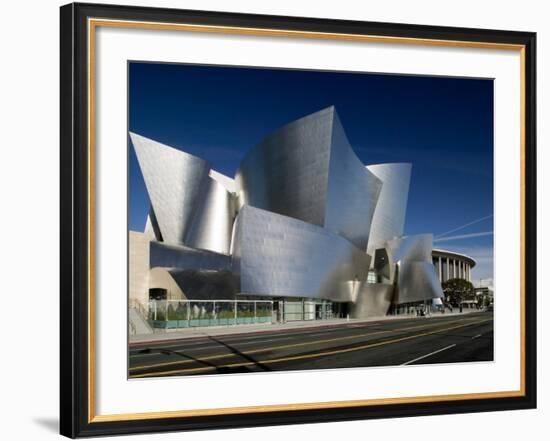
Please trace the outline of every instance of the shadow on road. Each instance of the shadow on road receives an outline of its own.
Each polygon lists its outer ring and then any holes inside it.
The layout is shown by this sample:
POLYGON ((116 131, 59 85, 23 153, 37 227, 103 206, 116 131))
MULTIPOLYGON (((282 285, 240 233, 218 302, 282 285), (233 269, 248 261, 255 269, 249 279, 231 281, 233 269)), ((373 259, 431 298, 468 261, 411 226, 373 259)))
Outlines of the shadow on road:
MULTIPOLYGON (((253 363, 256 366, 264 371, 271 371, 272 369, 253 358, 245 354, 234 347, 212 336, 209 336, 209 339, 213 341, 222 346, 226 347, 229 351, 238 356, 243 358, 249 362, 253 363)), ((245 367, 233 368, 221 367, 217 369, 218 373, 239 372, 247 372, 251 370, 245 367), (244 368, 244 371, 240 370, 244 368)))

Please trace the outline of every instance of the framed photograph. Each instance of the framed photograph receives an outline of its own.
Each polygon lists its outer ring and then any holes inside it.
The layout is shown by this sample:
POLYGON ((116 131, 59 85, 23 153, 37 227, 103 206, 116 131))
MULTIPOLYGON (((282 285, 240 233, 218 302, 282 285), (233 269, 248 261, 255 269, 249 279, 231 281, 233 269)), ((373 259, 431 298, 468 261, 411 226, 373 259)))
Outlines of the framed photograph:
POLYGON ((536 280, 535 33, 104 5, 71 4, 61 7, 61 412, 61 434, 70 437, 240 427, 534 408, 536 404, 536 280))

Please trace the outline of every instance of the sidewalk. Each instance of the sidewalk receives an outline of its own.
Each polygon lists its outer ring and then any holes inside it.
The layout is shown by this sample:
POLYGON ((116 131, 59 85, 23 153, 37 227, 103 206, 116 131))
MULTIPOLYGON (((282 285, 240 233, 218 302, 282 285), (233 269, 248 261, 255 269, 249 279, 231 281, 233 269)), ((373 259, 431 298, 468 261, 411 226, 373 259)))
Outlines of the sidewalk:
POLYGON ((361 325, 367 323, 409 319, 426 320, 433 318, 437 318, 457 316, 462 316, 476 312, 482 312, 475 309, 470 310, 465 308, 461 314, 456 308, 456 311, 443 313, 435 313, 427 316, 419 317, 412 315, 396 315, 376 317, 371 317, 363 319, 332 319, 322 320, 300 321, 281 323, 250 324, 204 327, 187 328, 171 331, 152 334, 130 335, 129 340, 130 344, 155 343, 167 341, 225 335, 238 335, 256 333, 284 331, 288 331, 296 329, 309 329, 338 327, 346 324, 351 325, 361 325))

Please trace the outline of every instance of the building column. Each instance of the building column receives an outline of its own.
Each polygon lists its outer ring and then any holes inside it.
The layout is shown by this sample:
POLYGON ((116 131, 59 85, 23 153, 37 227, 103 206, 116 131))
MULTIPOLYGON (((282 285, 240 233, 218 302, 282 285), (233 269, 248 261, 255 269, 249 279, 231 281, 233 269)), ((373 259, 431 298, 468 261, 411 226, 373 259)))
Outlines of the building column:
POLYGON ((449 269, 449 257, 447 257, 446 260, 446 280, 449 280, 450 276, 449 269))
POLYGON ((442 265, 442 259, 440 255, 438 258, 438 273, 440 282, 443 282, 442 265))
POLYGON ((459 263, 459 278, 464 279, 464 262, 460 260, 459 263))

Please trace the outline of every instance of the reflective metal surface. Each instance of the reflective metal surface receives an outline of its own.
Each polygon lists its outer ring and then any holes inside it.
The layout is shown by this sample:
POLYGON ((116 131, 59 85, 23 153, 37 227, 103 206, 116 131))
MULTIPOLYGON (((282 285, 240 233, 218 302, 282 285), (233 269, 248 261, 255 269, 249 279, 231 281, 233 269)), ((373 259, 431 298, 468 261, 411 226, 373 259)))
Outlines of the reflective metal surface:
POLYGON ((130 134, 152 203, 145 232, 151 240, 149 257, 150 268, 169 273, 185 297, 196 299, 234 298, 236 294, 253 296, 311 298, 350 303, 350 313, 355 317, 385 315, 391 303, 405 303, 438 298, 444 296, 432 262, 432 235, 402 237, 411 173, 411 164, 381 164, 364 167, 352 148, 333 106, 290 123, 268 136, 246 155, 241 163, 234 180, 211 169, 206 161, 135 134, 130 134), (372 255, 374 280, 380 283, 366 283, 372 255))
POLYGON ((224 253, 229 253, 232 226, 235 213, 234 197, 220 182, 230 185, 230 177, 225 182, 222 175, 216 172, 211 173, 210 165, 204 160, 130 132, 131 138, 145 182, 163 242, 175 244, 185 244, 198 248, 224 253))
POLYGON ((361 250, 366 251, 373 216, 382 186, 382 182, 372 173, 368 170, 358 158, 349 143, 335 110, 333 114, 332 141, 325 213, 325 220, 324 227, 347 238, 361 250))
POLYGON ((185 243, 185 237, 190 226, 196 205, 201 194, 202 183, 208 178, 210 167, 206 161, 136 134, 129 133, 134 147, 150 200, 154 210, 164 241, 171 243, 185 243))
POLYGON ((386 283, 393 283, 394 267, 395 266, 389 258, 387 250, 384 248, 379 248, 374 251, 373 263, 373 267, 376 273, 381 280, 386 283))
POLYGON ((214 300, 227 299, 233 299, 237 291, 238 282, 233 274, 229 271, 195 270, 168 269, 168 271, 178 285, 186 299, 214 300))
POLYGON ((283 127, 267 137, 247 154, 236 174, 236 182, 240 206, 247 205, 284 215, 326 228, 347 238, 361 249, 366 250, 371 221, 381 187, 381 182, 374 174, 367 170, 357 157, 350 145, 334 108, 331 107, 299 119, 283 127))
POLYGON ((391 260, 396 266, 396 289, 394 303, 407 303, 443 297, 443 292, 432 262, 431 257, 433 238, 431 234, 408 236, 387 241, 387 247, 388 255, 391 260))
POLYGON ((408 163, 392 163, 388 164, 379 164, 366 166, 373 174, 383 183, 372 221, 367 253, 373 254, 375 249, 384 247, 386 241, 403 235, 403 231, 405 219, 412 165, 408 163))
POLYGON ((328 108, 292 122, 268 136, 247 154, 236 173, 236 180, 240 206, 249 205, 317 225, 323 226, 324 220, 332 134, 333 108, 328 108))
POLYGON ((233 222, 235 215, 235 198, 221 184, 213 179, 209 178, 202 185, 200 198, 196 205, 192 223, 185 237, 185 244, 191 247, 215 251, 222 253, 229 253, 233 222))
POLYGON ((231 256, 203 250, 194 249, 189 247, 172 245, 156 242, 151 242, 149 252, 150 268, 160 267, 169 268, 178 268, 184 270, 190 269, 193 270, 209 270, 230 271, 232 263, 231 256))
POLYGON ((212 169, 211 169, 209 173, 209 176, 214 180, 221 184, 228 192, 232 193, 236 193, 236 185, 235 180, 212 169))
POLYGON ((394 289, 393 285, 382 283, 371 284, 365 283, 359 287, 356 301, 350 305, 350 315, 355 318, 361 318, 381 316, 386 315, 391 304, 394 293, 394 289))
POLYGON ((299 297, 322 298, 337 301, 353 301, 359 284, 366 279, 370 259, 368 255, 357 248, 346 239, 323 228, 285 216, 248 206, 243 206, 238 215, 236 228, 234 248, 234 270, 240 277, 240 293, 278 297, 299 297))
POLYGON ((163 241, 162 237, 156 216, 152 207, 150 207, 145 226, 144 232, 153 240, 159 241, 163 241))

